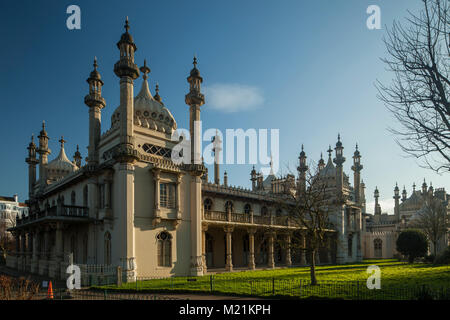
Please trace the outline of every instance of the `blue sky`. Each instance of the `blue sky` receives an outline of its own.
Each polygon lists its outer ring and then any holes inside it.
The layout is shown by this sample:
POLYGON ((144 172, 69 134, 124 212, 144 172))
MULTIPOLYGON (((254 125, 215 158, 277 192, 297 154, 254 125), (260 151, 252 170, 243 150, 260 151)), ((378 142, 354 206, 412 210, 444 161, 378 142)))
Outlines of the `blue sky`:
MULTIPOLYGON (((19 194, 21 201, 27 198, 28 170, 24 161, 31 134, 38 134, 42 120, 46 120, 52 152, 51 159, 59 153, 59 137, 64 134, 67 155, 73 156, 77 143, 86 157, 88 140, 88 109, 82 101, 88 89, 86 79, 92 69, 92 60, 96 55, 105 85, 103 91, 107 104, 102 113, 102 133, 109 128, 111 115, 119 103, 119 81, 112 71, 119 54, 116 45, 122 33, 125 16, 129 16, 132 34, 137 45, 136 62, 141 66, 145 57, 152 71, 149 78, 151 89, 158 82, 163 100, 183 129, 188 127, 188 109, 183 100, 188 88, 186 77, 191 68, 192 56, 196 53, 206 89, 206 103, 202 110, 203 127, 218 128, 224 132, 228 128, 280 128, 280 165, 286 174, 288 165, 294 169, 302 142, 310 160, 318 160, 321 152, 325 154, 330 143, 333 147, 340 132, 345 149, 345 171, 351 174, 351 157, 357 142, 361 151, 367 202, 372 201, 374 188, 378 186, 386 210, 396 182, 411 192, 413 182, 420 186, 424 177, 436 187, 450 188, 448 174, 441 176, 420 167, 415 159, 405 157, 386 128, 396 123, 377 97, 374 84, 377 79, 386 82, 392 77, 379 59, 385 55, 382 39, 386 25, 391 25, 393 19, 403 19, 409 10, 416 11, 420 5, 420 0, 374 1, 355 0, 339 1, 71 1, 52 0, 42 1, 2 0, 0 6, 0 33, 4 44, 0 53, 1 122, 0 195, 19 194), (81 9, 81 30, 68 30, 66 26, 66 7, 76 3, 81 9), (382 30, 370 30, 366 27, 367 7, 373 4, 380 5, 382 30), (226 96, 230 104, 220 102, 226 96)), ((249 187, 251 165, 226 165, 230 184, 249 187)), ((142 80, 138 78, 135 91, 139 90, 142 80)))

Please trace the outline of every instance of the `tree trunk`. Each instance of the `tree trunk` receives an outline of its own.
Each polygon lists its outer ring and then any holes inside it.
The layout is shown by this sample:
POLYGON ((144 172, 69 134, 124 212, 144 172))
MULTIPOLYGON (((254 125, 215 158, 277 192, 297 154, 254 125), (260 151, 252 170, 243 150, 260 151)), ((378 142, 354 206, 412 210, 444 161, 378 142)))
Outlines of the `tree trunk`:
POLYGON ((434 249, 433 247, 434 254, 435 259, 437 255, 437 241, 433 241, 433 243, 434 249))
POLYGON ((315 270, 315 250, 312 250, 311 253, 311 260, 310 271, 311 281, 311 285, 316 285, 317 283, 316 275, 315 270))

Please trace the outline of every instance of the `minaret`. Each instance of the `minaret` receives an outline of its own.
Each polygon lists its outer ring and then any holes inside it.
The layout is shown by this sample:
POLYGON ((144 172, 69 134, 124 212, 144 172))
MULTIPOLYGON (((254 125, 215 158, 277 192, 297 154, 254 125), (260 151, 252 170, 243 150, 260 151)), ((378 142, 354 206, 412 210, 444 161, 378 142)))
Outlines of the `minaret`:
POLYGON ((427 193, 427 184, 425 180, 425 179, 424 177, 424 181, 422 185, 422 195, 426 195, 427 193))
POLYGON ((80 152, 79 151, 79 145, 77 145, 77 148, 75 153, 73 157, 75 163, 78 168, 81 168, 81 163, 82 157, 80 152))
POLYGON ((405 186, 403 188, 401 201, 403 202, 406 201, 407 197, 407 192, 405 186))
POLYGON ((343 156, 343 150, 344 148, 341 141, 340 140, 340 134, 338 134, 338 140, 336 144, 335 151, 335 155, 336 155, 333 161, 336 165, 336 187, 340 196, 343 196, 343 163, 347 160, 343 156))
POLYGON ((357 203, 361 203, 361 190, 360 181, 361 177, 360 172, 363 168, 363 167, 360 162, 361 157, 358 149, 358 145, 356 143, 356 148, 353 157, 353 164, 352 169, 354 172, 354 182, 355 202, 357 203))
POLYGON ((381 214, 381 208, 379 204, 379 191, 376 186, 376 188, 374 192, 375 204, 374 211, 375 215, 380 214, 381 214))
POLYGON ((204 96, 201 92, 201 84, 203 80, 197 67, 197 60, 194 56, 193 63, 194 67, 193 67, 187 80, 190 85, 190 89, 189 93, 185 96, 185 100, 186 104, 190 106, 190 125, 191 147, 191 163, 196 164, 200 163, 200 158, 201 152, 200 148, 201 140, 199 129, 200 121, 200 108, 205 102, 204 96))
POLYGON ((48 156, 51 152, 51 151, 48 147, 48 142, 49 138, 45 129, 45 121, 43 121, 42 126, 42 130, 40 131, 40 135, 38 136, 39 140, 39 148, 37 151, 39 154, 39 179, 40 187, 42 188, 46 186, 47 185, 46 180, 46 166, 48 162, 48 156))
POLYGON ((325 167, 325 162, 323 158, 323 154, 321 153, 319 162, 318 163, 318 170, 319 172, 323 170, 325 167))
POLYGON ((224 186, 227 187, 228 185, 228 176, 226 170, 224 173, 224 186))
POLYGON ((257 175, 254 165, 252 169, 250 176, 251 174, 251 179, 250 179, 252 183, 252 191, 255 191, 257 187, 257 175))
POLYGON ((307 157, 304 151, 304 147, 302 143, 301 150, 299 157, 299 165, 297 169, 298 171, 298 190, 300 194, 305 192, 306 190, 306 173, 308 169, 306 162, 307 157))
POLYGON ((29 199, 32 199, 34 196, 34 186, 36 182, 36 166, 39 162, 36 157, 36 146, 34 142, 34 133, 31 138, 31 141, 27 149, 28 149, 28 156, 25 161, 28 163, 29 171, 29 199))
POLYGON ((222 146, 222 141, 216 129, 216 135, 212 138, 214 157, 214 183, 218 185, 220 184, 220 153, 222 149, 221 144, 222 146))
POLYGON ((187 80, 190 86, 189 92, 185 97, 185 103, 189 106, 190 114, 190 126, 191 156, 189 169, 190 177, 190 209, 191 255, 190 272, 192 276, 196 276, 203 275, 202 223, 201 213, 202 211, 201 181, 200 177, 203 173, 204 167, 201 162, 201 147, 200 124, 200 108, 205 102, 204 96, 201 92, 201 84, 203 80, 197 67, 197 60, 194 56, 193 64, 194 66, 187 80))
MULTIPOLYGON (((114 217, 117 222, 118 230, 113 231, 120 233, 121 240, 117 247, 117 252, 116 249, 113 263, 126 262, 128 271, 126 275, 127 281, 134 282, 136 279, 136 268, 138 268, 136 261, 135 246, 135 227, 134 223, 135 209, 134 205, 135 201, 135 170, 134 163, 138 157, 137 152, 134 148, 133 123, 134 121, 134 89, 133 84, 135 79, 139 78, 139 70, 137 66, 134 62, 134 55, 136 48, 132 37, 128 32, 129 26, 127 17, 125 27, 125 33, 123 33, 117 46, 120 51, 120 59, 114 66, 114 72, 120 79, 120 102, 119 109, 120 113, 119 138, 119 145, 115 153, 115 158, 117 162, 114 167, 115 172, 114 176, 114 180, 120 187, 116 200, 117 205, 115 209, 118 214, 114 217)), ((153 215, 156 219, 156 208, 153 215)))
POLYGON ((395 203, 394 208, 394 213, 396 221, 400 221, 400 214, 399 201, 400 197, 399 190, 397 182, 396 181, 396 185, 394 189, 394 196, 393 198, 395 203))
POLYGON ((134 151, 133 124, 134 118, 134 80, 138 78, 140 74, 138 66, 134 63, 134 54, 137 49, 132 37, 128 31, 129 29, 128 16, 125 25, 125 33, 123 33, 120 40, 117 44, 117 46, 120 51, 120 59, 114 66, 114 72, 120 79, 120 142, 121 148, 120 162, 125 163, 132 163, 136 158, 134 151))
POLYGON ((360 192, 361 197, 362 198, 360 198, 363 209, 362 209, 363 211, 361 212, 366 213, 366 205, 365 190, 366 186, 365 188, 365 184, 362 178, 361 183, 361 194, 360 192))
POLYGON ((103 84, 100 74, 97 70, 97 60, 98 59, 94 58, 94 70, 90 74, 89 78, 86 80, 89 85, 89 94, 85 96, 84 102, 89 108, 89 135, 88 158, 88 165, 94 165, 98 164, 99 159, 98 150, 98 144, 100 140, 101 132, 101 110, 105 107, 106 103, 104 98, 102 97, 101 92, 103 84))

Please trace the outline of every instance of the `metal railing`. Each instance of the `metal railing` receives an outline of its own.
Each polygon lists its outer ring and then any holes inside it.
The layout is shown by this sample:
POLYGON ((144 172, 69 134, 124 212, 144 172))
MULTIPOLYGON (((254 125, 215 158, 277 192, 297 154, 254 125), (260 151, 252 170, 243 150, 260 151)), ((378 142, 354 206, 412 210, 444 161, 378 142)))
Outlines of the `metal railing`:
POLYGON ((33 212, 28 215, 17 216, 16 221, 17 225, 23 224, 38 219, 46 217, 64 216, 71 217, 89 217, 89 211, 88 207, 67 205, 62 205, 58 211, 58 206, 49 207, 44 210, 37 212, 33 212))

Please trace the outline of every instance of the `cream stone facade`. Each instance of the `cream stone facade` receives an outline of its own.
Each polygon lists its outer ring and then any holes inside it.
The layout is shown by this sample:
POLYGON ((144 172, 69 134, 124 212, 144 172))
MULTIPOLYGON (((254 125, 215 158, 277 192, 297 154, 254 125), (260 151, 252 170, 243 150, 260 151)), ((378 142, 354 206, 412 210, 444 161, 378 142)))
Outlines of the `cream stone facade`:
MULTIPOLYGON (((378 201, 379 197, 379 191, 377 187, 374 193, 375 201, 374 214, 364 214, 365 224, 365 229, 363 235, 364 259, 383 258, 393 258, 400 255, 396 250, 396 241, 401 231, 411 227, 419 211, 423 209, 424 201, 428 198, 436 199, 442 203, 450 216, 450 195, 447 194, 444 188, 438 188, 434 189, 431 185, 428 188, 425 178, 421 190, 416 190, 416 184, 413 185, 412 193, 409 197, 404 186, 401 195, 397 184, 395 187, 393 196, 395 203, 393 216, 383 213, 378 201)), ((437 248, 438 254, 447 248, 450 244, 450 231, 438 241, 437 248)), ((433 245, 430 241, 429 246, 429 253, 435 252, 433 245)))
MULTIPOLYGON (((194 147, 191 148, 191 164, 175 164, 170 158, 175 143, 170 136, 177 128, 177 123, 159 95, 157 87, 153 96, 146 81, 150 70, 146 63, 139 69, 135 63, 134 54, 137 49, 126 21, 125 31, 117 45, 120 52, 120 59, 113 68, 120 81, 120 104, 113 113, 110 128, 101 135, 101 113, 107 102, 102 96, 103 85, 96 61, 88 79, 89 93, 84 99, 89 111, 89 140, 87 161, 84 165, 78 149, 71 162, 66 156, 64 146, 66 141, 61 137, 59 155, 49 163, 48 135, 44 123, 39 136, 39 147, 32 140, 28 148, 30 214, 17 218, 17 226, 11 229, 17 240, 17 253, 8 259, 8 266, 29 272, 66 279, 66 266, 73 262, 87 270, 92 266, 121 267, 125 274, 125 281, 133 281, 138 277, 163 277, 175 275, 200 275, 213 271, 224 270, 266 268, 310 263, 308 252, 293 250, 279 243, 289 244, 294 233, 303 231, 294 225, 273 199, 293 188, 305 187, 306 157, 303 149, 299 156, 298 179, 291 175, 277 178, 272 172, 265 178, 253 168, 250 174, 252 190, 229 186, 225 172, 223 184, 219 180, 219 162, 215 164, 214 182, 209 182, 207 171, 194 147), (143 76, 139 93, 134 96, 134 85, 141 72, 143 76), (40 174, 36 178, 36 166, 40 174)), ((360 180, 360 155, 357 148, 353 156, 354 183, 352 187, 343 169, 344 159, 342 142, 338 136, 333 160, 330 146, 327 164, 322 158, 319 162, 319 176, 327 181, 328 190, 343 200, 335 201, 330 215, 335 228, 329 232, 329 245, 322 248, 317 256, 317 263, 344 263, 362 260, 363 209, 365 201, 363 184, 360 180)), ((194 57, 194 66, 188 77, 189 89, 185 101, 189 108, 191 141, 199 139, 193 123, 200 120, 204 97, 201 91, 202 80, 194 57)), ((302 234, 305 244, 309 240, 302 234)))

